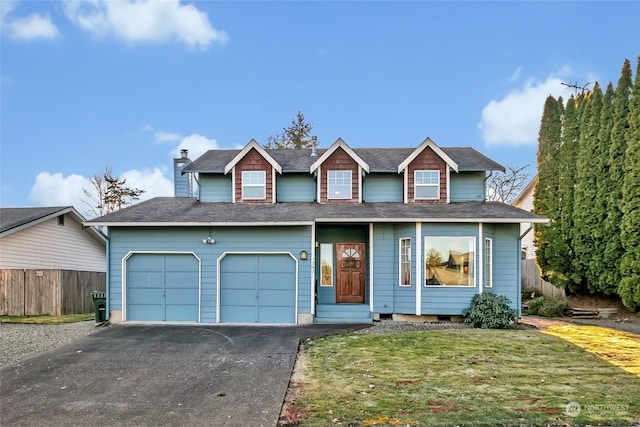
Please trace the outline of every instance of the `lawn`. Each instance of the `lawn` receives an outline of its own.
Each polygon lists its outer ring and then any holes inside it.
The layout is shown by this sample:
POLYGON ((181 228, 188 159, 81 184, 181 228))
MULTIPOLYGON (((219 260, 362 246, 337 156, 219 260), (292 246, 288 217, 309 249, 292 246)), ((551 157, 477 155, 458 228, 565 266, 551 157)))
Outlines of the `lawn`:
POLYGON ((301 354, 305 380, 298 385, 295 405, 288 413, 302 416, 304 425, 316 426, 329 425, 411 425, 445 426, 460 425, 569 425, 602 424, 627 425, 640 422, 640 377, 619 368, 569 342, 534 330, 490 330, 465 329, 398 333, 385 335, 340 335, 305 341, 301 354))

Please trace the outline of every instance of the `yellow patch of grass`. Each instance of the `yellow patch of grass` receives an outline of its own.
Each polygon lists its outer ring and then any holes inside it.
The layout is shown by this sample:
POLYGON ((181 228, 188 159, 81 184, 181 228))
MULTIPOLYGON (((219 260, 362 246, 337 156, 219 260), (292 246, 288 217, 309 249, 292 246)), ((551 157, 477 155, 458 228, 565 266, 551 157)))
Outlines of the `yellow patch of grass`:
POLYGON ((555 325, 543 330, 544 333, 558 337, 585 350, 618 367, 636 375, 640 376, 640 336, 633 334, 602 327, 582 325, 555 325))

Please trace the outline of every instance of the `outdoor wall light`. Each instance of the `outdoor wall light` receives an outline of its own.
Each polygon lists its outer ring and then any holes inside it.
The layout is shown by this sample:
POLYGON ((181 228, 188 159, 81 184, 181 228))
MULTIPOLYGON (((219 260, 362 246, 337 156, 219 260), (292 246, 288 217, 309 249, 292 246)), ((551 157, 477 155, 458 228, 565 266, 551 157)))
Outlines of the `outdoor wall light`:
POLYGON ((205 244, 213 244, 215 243, 215 239, 212 237, 210 236, 202 240, 202 242, 205 244))
POLYGON ((303 260, 307 260, 308 256, 308 253, 304 250, 300 252, 300 259, 303 260))

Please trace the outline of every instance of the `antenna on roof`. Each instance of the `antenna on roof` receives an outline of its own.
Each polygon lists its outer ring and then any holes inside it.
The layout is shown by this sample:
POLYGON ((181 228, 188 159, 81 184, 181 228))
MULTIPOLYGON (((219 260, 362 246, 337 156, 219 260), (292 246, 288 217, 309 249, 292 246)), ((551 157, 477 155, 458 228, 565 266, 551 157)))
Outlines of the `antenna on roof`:
POLYGON ((316 148, 317 150, 317 136, 313 136, 312 135, 311 140, 312 151, 310 155, 312 157, 316 157, 317 155, 316 148))

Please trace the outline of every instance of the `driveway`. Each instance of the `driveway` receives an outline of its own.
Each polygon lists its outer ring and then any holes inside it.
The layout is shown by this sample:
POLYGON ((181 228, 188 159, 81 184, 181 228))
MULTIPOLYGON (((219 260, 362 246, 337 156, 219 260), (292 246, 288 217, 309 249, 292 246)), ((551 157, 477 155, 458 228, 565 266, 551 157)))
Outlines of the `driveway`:
POLYGON ((190 425, 276 426, 300 339, 358 329, 352 325, 319 325, 279 327, 225 326, 116 325, 54 350, 0 370, 0 411, 3 425, 132 425, 141 426, 190 425))

